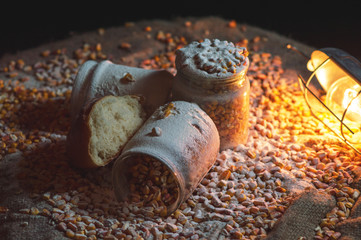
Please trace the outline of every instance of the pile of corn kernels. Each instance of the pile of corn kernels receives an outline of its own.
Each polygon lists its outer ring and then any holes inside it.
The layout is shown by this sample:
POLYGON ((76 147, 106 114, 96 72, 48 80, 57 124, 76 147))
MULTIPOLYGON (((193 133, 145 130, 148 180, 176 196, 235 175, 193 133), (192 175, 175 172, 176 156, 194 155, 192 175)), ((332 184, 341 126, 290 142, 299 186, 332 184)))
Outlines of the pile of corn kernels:
MULTIPOLYGON (((349 186, 353 179, 350 171, 361 163, 361 158, 332 136, 325 127, 311 116, 295 80, 283 76, 282 59, 266 52, 250 50, 250 65, 248 74, 251 84, 251 105, 249 127, 249 138, 246 144, 219 153, 215 164, 196 189, 190 198, 168 217, 150 214, 157 209, 149 205, 146 212, 136 203, 129 201, 120 203, 115 200, 110 178, 111 166, 91 171, 74 169, 69 165, 65 150, 66 135, 69 128, 69 118, 68 107, 72 83, 81 64, 90 59, 102 60, 107 58, 100 44, 93 45, 85 44, 71 54, 60 48, 41 52, 42 60, 29 66, 20 58, 0 67, 6 77, 0 81, 0 134, 1 140, 0 159, 10 153, 22 152, 23 158, 19 164, 20 171, 17 176, 21 187, 30 192, 31 197, 39 200, 39 205, 18 210, 19 213, 45 216, 57 231, 63 232, 64 236, 74 239, 199 239, 207 237, 207 232, 219 230, 220 237, 231 239, 260 239, 266 236, 283 214, 293 197, 283 183, 283 179, 290 176, 309 183, 320 190, 336 196, 337 204, 331 212, 327 214, 315 231, 315 239, 337 239, 341 235, 333 229, 335 224, 347 218, 353 205, 361 193, 349 186), (38 87, 27 86, 28 77, 23 77, 24 73, 32 75, 38 87), (48 207, 40 208, 40 202, 46 202, 48 207)), ((185 38, 158 32, 153 35, 164 44, 164 52, 143 61, 139 66, 156 69, 163 68, 174 72, 174 51, 186 43, 185 38)), ((241 39, 240 45, 248 44, 246 39, 241 39)), ((1 206, 1 211, 5 211, 7 206, 1 206)))

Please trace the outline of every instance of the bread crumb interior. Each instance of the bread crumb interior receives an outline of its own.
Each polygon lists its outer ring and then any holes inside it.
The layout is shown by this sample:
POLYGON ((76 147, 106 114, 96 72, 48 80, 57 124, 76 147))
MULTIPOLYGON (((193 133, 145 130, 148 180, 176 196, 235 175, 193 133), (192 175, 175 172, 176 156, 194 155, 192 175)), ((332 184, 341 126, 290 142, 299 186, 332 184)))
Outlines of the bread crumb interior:
POLYGON ((137 98, 128 95, 119 97, 115 96, 108 96, 101 99, 94 104, 89 116, 89 126, 91 134, 89 145, 89 153, 95 164, 102 166, 104 165, 118 154, 128 140, 142 124, 144 120, 142 107, 137 98))

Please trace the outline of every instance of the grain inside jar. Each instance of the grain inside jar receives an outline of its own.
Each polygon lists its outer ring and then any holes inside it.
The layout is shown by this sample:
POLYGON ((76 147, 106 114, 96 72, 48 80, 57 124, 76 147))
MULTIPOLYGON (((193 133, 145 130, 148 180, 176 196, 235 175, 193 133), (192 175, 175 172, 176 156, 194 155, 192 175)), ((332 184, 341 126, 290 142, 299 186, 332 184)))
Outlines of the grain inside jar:
POLYGON ((246 75, 249 63, 247 49, 243 47, 239 47, 228 41, 212 40, 206 39, 202 42, 194 42, 176 51, 176 60, 177 74, 174 79, 173 92, 173 100, 182 100, 197 103, 213 120, 218 130, 220 136, 221 150, 235 147, 238 145, 246 142, 248 134, 249 102, 249 96, 250 86, 249 81, 246 75))
POLYGON ((133 203, 145 210, 144 214, 150 217, 157 215, 164 217, 168 215, 167 208, 175 202, 178 197, 179 189, 174 177, 167 167, 164 164, 150 156, 144 155, 139 155, 128 160, 133 163, 129 166, 129 170, 126 175, 127 181, 128 179, 129 189, 128 202, 133 203))

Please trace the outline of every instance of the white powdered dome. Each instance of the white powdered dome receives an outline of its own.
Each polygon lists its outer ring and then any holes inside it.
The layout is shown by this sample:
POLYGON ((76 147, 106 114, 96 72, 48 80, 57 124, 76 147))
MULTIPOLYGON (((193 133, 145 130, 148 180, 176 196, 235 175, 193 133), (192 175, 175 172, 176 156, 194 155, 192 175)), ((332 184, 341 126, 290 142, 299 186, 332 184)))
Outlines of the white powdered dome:
POLYGON ((177 69, 188 75, 192 74, 196 74, 213 78, 225 78, 230 77, 244 70, 248 64, 248 52, 246 48, 236 46, 231 42, 214 39, 212 40, 206 39, 202 42, 198 42, 196 41, 191 43, 185 47, 176 51, 176 63, 177 69))

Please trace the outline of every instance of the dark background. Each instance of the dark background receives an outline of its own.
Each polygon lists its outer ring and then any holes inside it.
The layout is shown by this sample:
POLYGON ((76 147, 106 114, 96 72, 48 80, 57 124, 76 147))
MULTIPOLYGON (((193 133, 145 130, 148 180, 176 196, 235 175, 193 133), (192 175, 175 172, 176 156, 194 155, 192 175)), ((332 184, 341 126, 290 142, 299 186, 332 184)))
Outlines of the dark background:
POLYGON ((328 47, 336 47, 344 50, 361 60, 361 1, 356 0, 330 1, 290 1, 286 2, 280 1, 205 1, 168 1, 160 3, 145 1, 127 0, 129 1, 114 1, 82 2, 80 7, 73 6, 79 2, 55 2, 44 4, 24 3, 0 4, 1 13, 0 18, 1 23, 0 56, 6 53, 12 53, 40 45, 44 43, 68 37, 71 33, 79 33, 108 27, 121 25, 128 21, 160 19, 170 20, 176 17, 199 16, 217 16, 231 20, 235 20, 240 23, 245 23, 276 32, 317 48, 328 47))

